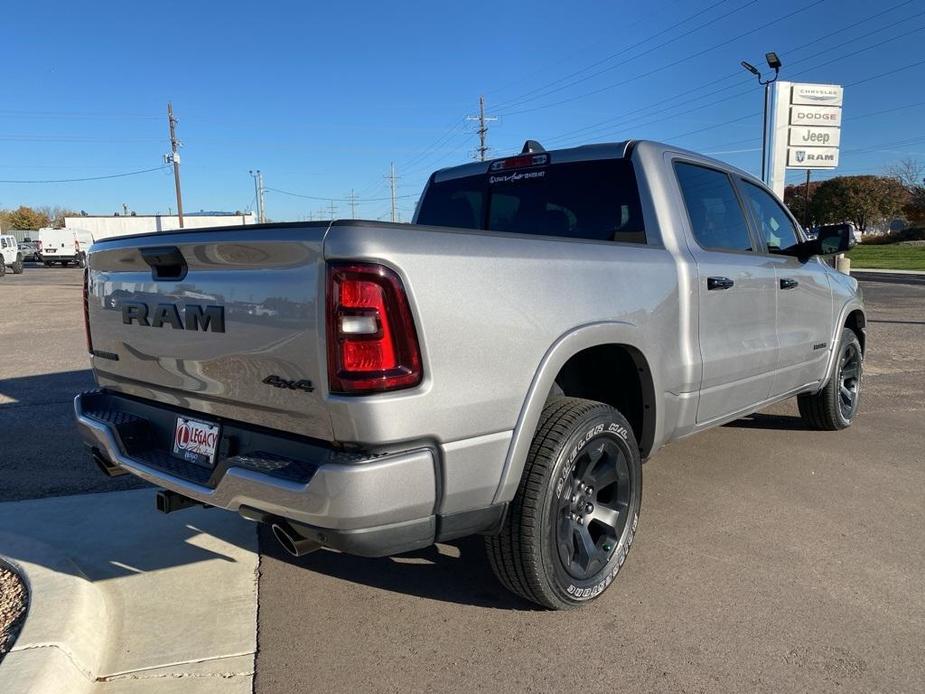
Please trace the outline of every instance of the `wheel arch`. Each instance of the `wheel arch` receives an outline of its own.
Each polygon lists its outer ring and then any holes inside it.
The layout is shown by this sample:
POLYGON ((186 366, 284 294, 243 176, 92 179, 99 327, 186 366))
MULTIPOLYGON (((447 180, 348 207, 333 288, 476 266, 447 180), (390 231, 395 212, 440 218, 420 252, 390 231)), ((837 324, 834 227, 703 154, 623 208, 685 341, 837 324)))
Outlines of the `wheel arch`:
POLYGON ((845 319, 844 326, 853 330, 856 334, 860 343, 862 354, 866 349, 866 316, 864 312, 861 308, 856 308, 848 313, 845 319))
POLYGON ((638 328, 632 324, 621 322, 601 322, 581 326, 562 336, 549 348, 537 368, 517 421, 494 501, 500 503, 511 500, 516 491, 543 408, 550 394, 557 393, 601 401, 613 405, 630 421, 639 442, 641 456, 646 457, 652 450, 658 437, 658 410, 655 395, 658 391, 658 377, 647 358, 638 328), (592 368, 602 360, 614 359, 615 367, 602 376, 592 368), (622 383, 630 383, 630 388, 616 388, 622 383))
POLYGON ((825 374, 819 386, 819 391, 826 386, 834 371, 840 340, 841 331, 846 327, 850 328, 855 331, 861 344, 862 354, 866 353, 866 314, 862 305, 857 301, 849 301, 843 306, 835 323, 829 352, 829 356, 825 374))

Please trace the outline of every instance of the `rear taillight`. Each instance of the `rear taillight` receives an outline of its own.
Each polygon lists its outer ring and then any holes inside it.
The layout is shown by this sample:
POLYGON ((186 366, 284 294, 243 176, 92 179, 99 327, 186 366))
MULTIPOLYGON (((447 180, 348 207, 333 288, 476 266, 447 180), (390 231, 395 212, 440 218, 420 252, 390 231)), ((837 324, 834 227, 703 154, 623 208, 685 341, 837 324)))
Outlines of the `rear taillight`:
POLYGON ((88 352, 93 353, 92 337, 91 339, 89 317, 89 268, 84 268, 83 289, 83 307, 85 334, 88 352))
POLYGON ((328 265, 327 281, 327 320, 329 388, 332 393, 373 393, 411 387, 420 383, 422 378, 421 354, 412 316, 401 280, 394 272, 378 264, 348 263, 328 265))

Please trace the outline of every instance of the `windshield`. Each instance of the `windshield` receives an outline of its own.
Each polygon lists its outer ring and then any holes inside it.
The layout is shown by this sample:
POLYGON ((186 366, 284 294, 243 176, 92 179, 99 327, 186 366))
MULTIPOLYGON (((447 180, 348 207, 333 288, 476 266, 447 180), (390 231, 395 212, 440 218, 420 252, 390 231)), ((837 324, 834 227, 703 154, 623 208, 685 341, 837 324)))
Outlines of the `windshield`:
POLYGON ((421 203, 416 223, 420 224, 574 238, 641 243, 646 242, 638 189, 632 163, 625 159, 603 159, 524 168, 510 171, 489 172, 430 184, 421 203))

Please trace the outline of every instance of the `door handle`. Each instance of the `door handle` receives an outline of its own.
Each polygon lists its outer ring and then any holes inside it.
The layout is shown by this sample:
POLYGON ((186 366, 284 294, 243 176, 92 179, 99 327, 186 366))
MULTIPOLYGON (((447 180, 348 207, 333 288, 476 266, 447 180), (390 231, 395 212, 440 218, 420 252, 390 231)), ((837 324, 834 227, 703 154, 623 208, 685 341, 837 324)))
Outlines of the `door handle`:
POLYGON ((797 280, 790 278, 781 278, 779 282, 780 289, 784 290, 793 289, 797 287, 799 283, 797 280))
POLYGON ((732 279, 725 277, 707 277, 707 284, 708 290, 725 290, 733 287, 734 283, 732 279))

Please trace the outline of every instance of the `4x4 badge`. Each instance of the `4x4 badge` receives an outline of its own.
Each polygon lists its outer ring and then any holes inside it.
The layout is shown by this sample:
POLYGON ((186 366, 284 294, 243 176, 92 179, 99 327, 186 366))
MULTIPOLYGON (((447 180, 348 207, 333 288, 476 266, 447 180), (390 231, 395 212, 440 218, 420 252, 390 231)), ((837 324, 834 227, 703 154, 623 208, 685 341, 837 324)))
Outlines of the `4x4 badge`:
POLYGON ((297 390, 301 390, 305 392, 312 392, 314 387, 311 381, 306 379, 298 380, 288 380, 275 375, 270 375, 261 381, 265 384, 284 389, 297 390))

